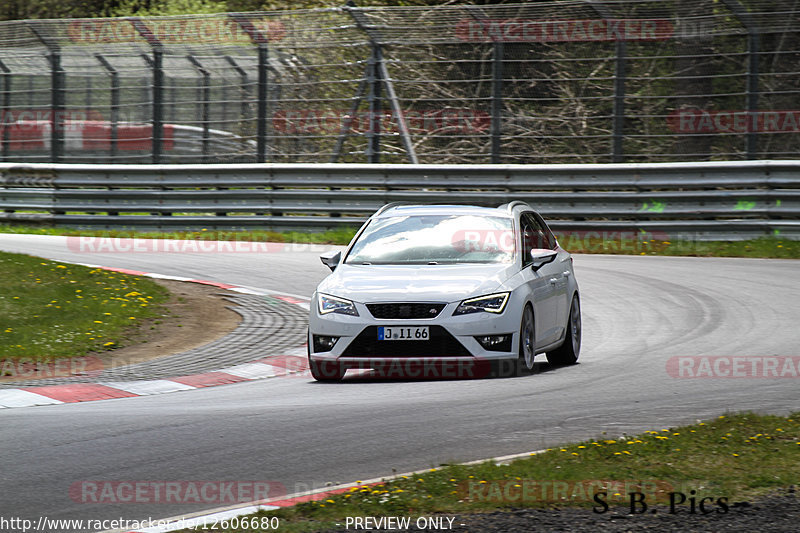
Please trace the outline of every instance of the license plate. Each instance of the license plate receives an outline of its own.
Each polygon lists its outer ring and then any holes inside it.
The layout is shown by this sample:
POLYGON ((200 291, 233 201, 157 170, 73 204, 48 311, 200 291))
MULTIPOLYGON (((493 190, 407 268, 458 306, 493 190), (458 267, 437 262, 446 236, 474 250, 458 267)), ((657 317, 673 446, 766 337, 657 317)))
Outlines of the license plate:
POLYGON ((407 341, 427 341, 429 338, 429 327, 389 326, 382 327, 378 327, 378 340, 407 341))

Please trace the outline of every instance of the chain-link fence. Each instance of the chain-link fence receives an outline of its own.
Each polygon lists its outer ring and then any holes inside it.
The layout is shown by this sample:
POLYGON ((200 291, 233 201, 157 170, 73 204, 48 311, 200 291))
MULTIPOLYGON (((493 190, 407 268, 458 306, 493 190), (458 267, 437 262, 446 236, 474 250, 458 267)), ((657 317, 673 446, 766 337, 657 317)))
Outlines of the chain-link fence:
POLYGON ((0 160, 103 163, 338 162, 509 163, 619 162, 796 158, 800 145, 800 4, 797 0, 609 0, 573 0, 508 5, 329 9, 199 16, 3 22, 0 26, 0 160))

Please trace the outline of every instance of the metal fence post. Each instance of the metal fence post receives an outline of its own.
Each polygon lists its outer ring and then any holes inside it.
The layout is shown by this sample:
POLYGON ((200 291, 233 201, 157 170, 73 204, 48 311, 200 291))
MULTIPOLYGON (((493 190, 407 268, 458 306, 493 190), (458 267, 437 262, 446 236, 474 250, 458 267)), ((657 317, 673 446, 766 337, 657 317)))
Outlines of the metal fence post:
POLYGON ((153 80, 152 93, 152 158, 153 164, 160 164, 161 160, 163 145, 163 123, 164 91, 163 52, 163 47, 161 42, 141 20, 137 18, 128 18, 129 22, 133 25, 136 30, 148 43, 151 47, 153 52, 152 65, 153 80))
POLYGON ((235 13, 229 15, 245 32, 258 47, 258 70, 257 137, 256 144, 257 162, 263 163, 267 161, 269 148, 268 141, 269 91, 269 59, 268 38, 244 15, 235 13))
MULTIPOLYGON (((240 77, 241 81, 240 90, 240 113, 239 122, 241 125, 248 113, 250 92, 248 87, 249 83, 249 79, 247 71, 243 68, 242 68, 230 55, 223 56, 229 64, 230 64, 240 77)), ((243 137, 245 133, 245 129, 241 126, 241 133, 243 137)))
POLYGON ((384 61, 382 45, 383 39, 380 31, 368 23, 363 13, 358 11, 353 1, 348 0, 344 8, 355 21, 358 27, 368 35, 372 51, 371 55, 372 69, 368 60, 368 66, 367 83, 371 82, 368 97, 370 108, 370 130, 367 134, 368 145, 366 152, 370 162, 379 162, 380 156, 380 121, 383 116, 378 116, 373 112, 382 113, 380 106, 381 84, 385 85, 389 102, 396 120, 401 140, 405 149, 410 163, 417 164, 418 160, 398 97, 384 61))
POLYGON ((242 120, 247 115, 248 105, 248 98, 249 94, 248 85, 249 81, 247 71, 243 68, 230 56, 228 55, 224 56, 224 59, 230 64, 240 77, 241 81, 240 92, 241 90, 241 102, 240 113, 242 120))
POLYGON ((92 103, 92 90, 93 92, 92 77, 87 75, 86 80, 86 110, 91 109, 92 103))
POLYGON ((117 154, 118 144, 118 128, 120 100, 120 94, 119 76, 117 71, 106 59, 103 55, 98 53, 94 56, 109 73, 110 77, 110 135, 110 157, 113 161, 117 154))
POLYGON ((208 158, 210 139, 210 72, 202 66, 202 65, 193 55, 187 55, 187 60, 194 65, 202 76, 203 82, 202 91, 201 114, 203 127, 202 150, 203 162, 207 162, 208 158))
POLYGON ((60 47, 56 41, 46 33, 45 29, 34 22, 29 22, 28 26, 43 45, 48 49, 51 72, 51 101, 50 105, 51 139, 51 162, 60 162, 63 156, 65 94, 64 93, 65 74, 61 64, 61 52, 60 47))
POLYGON ((746 28, 748 33, 747 45, 748 61, 746 84, 746 104, 748 115, 748 124, 745 143, 746 159, 756 159, 758 155, 758 135, 757 131, 759 106, 759 65, 760 31, 756 22, 739 0, 722 0, 726 5, 746 28))
POLYGON ((163 51, 159 45, 153 49, 153 113, 152 128, 153 144, 152 155, 154 164, 160 164, 163 146, 163 83, 164 79, 163 70, 163 51))
MULTIPOLYGON (((503 102, 503 76, 504 44, 501 36, 487 31, 487 35, 490 35, 493 43, 492 56, 491 112, 490 133, 491 146, 490 151, 490 163, 495 164, 501 163, 502 118, 503 102)), ((471 17, 477 21, 484 29, 488 28, 489 21, 479 8, 467 7, 468 11, 471 17)))
POLYGON ((493 165, 501 163, 502 114, 503 106, 503 67, 504 45, 502 41, 498 41, 493 44, 492 91, 492 102, 491 125, 490 136, 491 134, 491 154, 490 161, 493 165))
POLYGON ((267 138, 268 116, 269 112, 268 107, 268 86, 269 82, 268 71, 269 51, 266 43, 259 43, 258 48, 258 92, 257 115, 257 162, 263 163, 267 161, 267 151, 268 147, 267 138))
POLYGON ((360 81, 355 95, 347 116, 343 122, 330 160, 331 163, 336 163, 341 156, 345 141, 349 135, 352 125, 354 119, 365 93, 369 76, 370 64, 365 67, 364 78, 360 81))
POLYGON ((11 123, 10 110, 11 84, 11 70, 0 59, 0 80, 2 80, 2 85, 0 85, 0 128, 2 128, 2 135, 0 138, 0 161, 4 161, 8 157, 9 141, 9 127, 11 123))
MULTIPOLYGON (((627 42, 620 37, 615 40, 615 61, 612 134, 611 151, 611 159, 612 163, 623 162, 624 158, 624 150, 623 143, 624 139, 626 76, 627 64, 627 42)), ((604 19, 609 21, 613 19, 613 15, 605 5, 595 0, 587 0, 590 6, 604 19)))
POLYGON ((369 73, 367 78, 368 88, 367 98, 369 106, 369 126, 366 133, 367 143, 366 153, 369 163, 380 163, 380 142, 382 110, 381 105, 381 80, 380 72, 377 67, 380 57, 380 46, 372 44, 372 53, 368 61, 369 69, 369 73))
POLYGON ((612 141, 612 163, 624 162, 624 149, 625 103, 626 81, 627 51, 627 43, 623 40, 617 40, 615 45, 616 55, 614 86, 614 111, 612 141))
POLYGON ((51 118, 51 158, 52 162, 58 162, 62 160, 64 149, 64 109, 65 105, 64 82, 64 71, 61 65, 61 52, 57 49, 53 49, 50 54, 52 83, 51 118))
MULTIPOLYGON (((169 97, 170 101, 168 107, 169 111, 167 119, 168 121, 173 122, 176 120, 176 110, 178 106, 178 101, 179 85, 177 80, 173 79, 168 86, 169 90, 169 97)), ((165 86, 165 95, 168 88, 165 86)))

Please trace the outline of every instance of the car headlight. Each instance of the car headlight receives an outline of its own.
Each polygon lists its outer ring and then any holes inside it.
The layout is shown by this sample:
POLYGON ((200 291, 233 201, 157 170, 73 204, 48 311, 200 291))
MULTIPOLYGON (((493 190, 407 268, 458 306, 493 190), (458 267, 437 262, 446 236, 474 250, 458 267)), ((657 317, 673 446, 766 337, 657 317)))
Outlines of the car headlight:
POLYGON ((352 301, 324 294, 318 294, 318 305, 319 313, 322 315, 330 313, 337 313, 354 316, 359 316, 355 306, 352 301))
POLYGON ((460 315, 478 312, 502 313, 508 300, 510 292, 502 292, 469 299, 462 301, 456 309, 453 315, 460 315))

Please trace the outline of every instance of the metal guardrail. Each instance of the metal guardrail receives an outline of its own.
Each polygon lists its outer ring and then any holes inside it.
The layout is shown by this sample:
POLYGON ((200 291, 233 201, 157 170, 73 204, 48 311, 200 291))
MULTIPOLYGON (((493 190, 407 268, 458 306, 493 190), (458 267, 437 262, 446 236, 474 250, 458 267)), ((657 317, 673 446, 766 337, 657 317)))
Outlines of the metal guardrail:
POLYGON ((800 239, 800 161, 727 162, 569 165, 390 165, 344 164, 130 165, 0 164, 0 221, 19 221, 93 228, 170 230, 226 229, 319 230, 358 225, 371 213, 388 202, 448 203, 493 206, 515 199, 527 201, 545 216, 555 231, 636 231, 659 232, 673 238, 712 239, 737 239, 771 235, 800 239))

